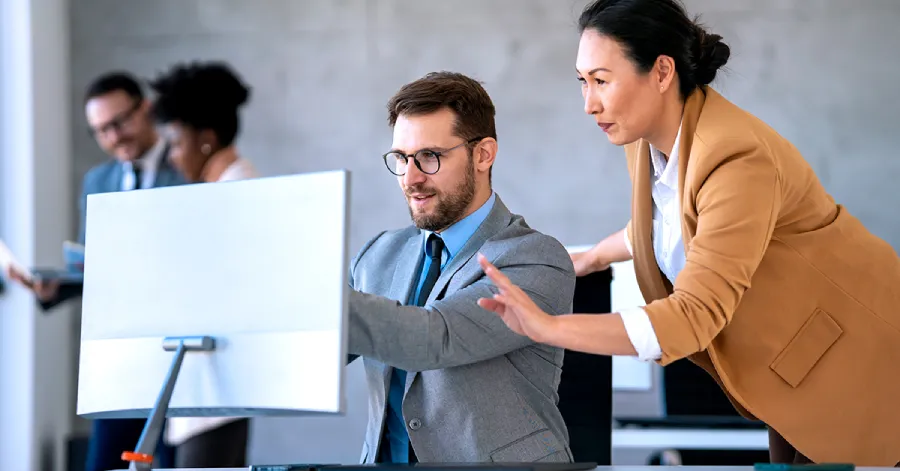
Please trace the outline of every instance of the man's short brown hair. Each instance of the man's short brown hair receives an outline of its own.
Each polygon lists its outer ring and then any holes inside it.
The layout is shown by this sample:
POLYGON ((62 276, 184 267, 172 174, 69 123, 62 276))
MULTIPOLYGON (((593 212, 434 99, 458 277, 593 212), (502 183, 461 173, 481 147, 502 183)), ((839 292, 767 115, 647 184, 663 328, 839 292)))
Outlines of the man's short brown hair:
POLYGON ((466 141, 490 137, 496 140, 495 109, 491 99, 486 91, 479 82, 460 73, 442 71, 429 73, 423 77, 405 85, 390 99, 387 105, 389 116, 388 121, 392 128, 400 115, 413 116, 433 113, 447 107, 456 114, 454 133, 466 141))

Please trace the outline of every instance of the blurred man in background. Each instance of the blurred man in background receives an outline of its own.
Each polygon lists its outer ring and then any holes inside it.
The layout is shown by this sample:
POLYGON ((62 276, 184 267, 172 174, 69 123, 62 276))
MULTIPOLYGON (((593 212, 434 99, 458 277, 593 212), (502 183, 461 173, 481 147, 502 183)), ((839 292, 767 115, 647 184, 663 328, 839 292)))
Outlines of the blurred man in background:
MULTIPOLYGON (((126 191, 183 184, 185 180, 168 162, 169 146, 157 133, 150 111, 151 103, 146 99, 139 83, 132 75, 122 72, 112 72, 96 78, 88 87, 84 98, 86 118, 90 132, 102 150, 112 158, 88 171, 84 178, 80 202, 80 219, 79 242, 85 244, 85 215, 87 194, 126 191)), ((85 471, 100 471, 125 468, 128 464, 121 460, 121 452, 135 449, 146 419, 104 419, 94 421, 85 471)), ((12 271, 6 275, 33 290, 42 308, 47 310, 69 299, 81 296, 84 286, 80 283, 61 284, 51 280, 28 280, 25 274, 12 271)), ((160 467, 172 467, 174 462, 172 448, 164 447, 159 451, 160 467)))

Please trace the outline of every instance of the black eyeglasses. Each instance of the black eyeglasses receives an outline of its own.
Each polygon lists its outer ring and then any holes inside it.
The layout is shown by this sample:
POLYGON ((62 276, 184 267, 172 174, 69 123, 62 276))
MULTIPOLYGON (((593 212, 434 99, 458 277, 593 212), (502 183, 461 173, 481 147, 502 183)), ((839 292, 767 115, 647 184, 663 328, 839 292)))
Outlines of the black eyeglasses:
POLYGON ((130 108, 122 112, 105 123, 95 128, 91 127, 88 131, 91 137, 98 138, 112 131, 120 132, 127 125, 134 114, 138 110, 142 104, 141 100, 136 100, 130 108))
POLYGON ((446 154, 460 147, 479 142, 485 138, 482 137, 469 140, 447 149, 438 150, 436 149, 422 149, 413 154, 406 154, 399 152, 389 152, 383 155, 384 162, 389 171, 396 176, 404 176, 408 168, 409 159, 413 160, 417 168, 423 173, 430 175, 436 174, 440 170, 441 158, 446 154))

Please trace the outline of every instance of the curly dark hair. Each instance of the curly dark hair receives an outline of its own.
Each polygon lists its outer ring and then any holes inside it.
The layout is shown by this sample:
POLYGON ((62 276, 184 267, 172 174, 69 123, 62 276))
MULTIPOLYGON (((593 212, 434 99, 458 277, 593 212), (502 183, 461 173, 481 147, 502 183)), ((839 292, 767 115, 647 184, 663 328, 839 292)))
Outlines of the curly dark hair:
POLYGON ((239 130, 238 109, 248 101, 251 91, 232 70, 228 64, 221 62, 195 62, 185 64, 177 64, 168 72, 150 81, 150 85, 157 94, 153 107, 153 115, 158 123, 163 124, 178 122, 196 130, 212 130, 223 147, 231 145, 239 130))

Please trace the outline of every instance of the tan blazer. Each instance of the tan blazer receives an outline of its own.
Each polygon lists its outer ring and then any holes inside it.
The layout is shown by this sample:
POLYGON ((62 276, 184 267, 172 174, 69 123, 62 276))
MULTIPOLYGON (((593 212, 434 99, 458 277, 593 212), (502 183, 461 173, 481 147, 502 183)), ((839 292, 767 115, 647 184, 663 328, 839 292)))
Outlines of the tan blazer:
POLYGON ((852 462, 858 465, 893 466, 900 461, 900 259, 891 246, 873 234, 828 195, 801 154, 773 129, 706 86, 690 95, 685 105, 679 151, 679 190, 686 264, 672 287, 661 273, 654 258, 652 242, 651 164, 648 143, 642 140, 625 146, 633 186, 632 217, 626 230, 633 247, 637 280, 647 303, 646 309, 663 351, 662 365, 687 357, 710 372, 744 416, 765 421, 805 456, 816 462, 852 462))

